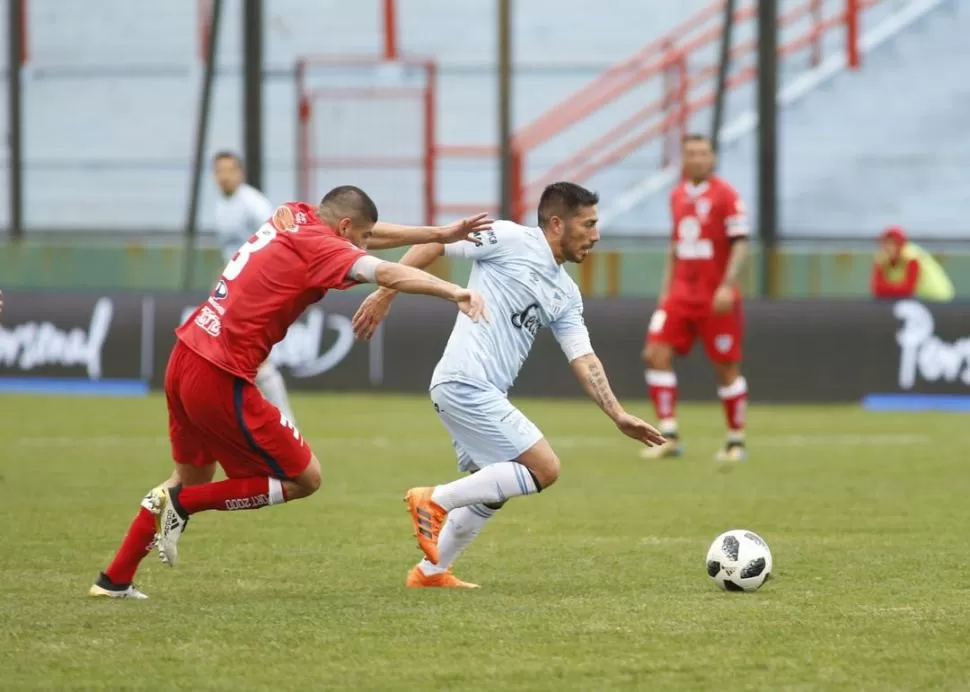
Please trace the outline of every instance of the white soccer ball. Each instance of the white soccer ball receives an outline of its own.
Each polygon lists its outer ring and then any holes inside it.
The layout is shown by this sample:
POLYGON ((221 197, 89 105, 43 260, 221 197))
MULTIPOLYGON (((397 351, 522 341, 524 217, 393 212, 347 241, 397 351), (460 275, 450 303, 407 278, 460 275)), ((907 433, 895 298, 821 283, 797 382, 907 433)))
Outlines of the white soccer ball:
POLYGON ((708 574, 721 589, 728 591, 737 591, 752 592, 760 588, 771 574, 773 567, 772 555, 766 541, 752 531, 740 529, 727 531, 716 538, 708 549, 706 565, 708 574))

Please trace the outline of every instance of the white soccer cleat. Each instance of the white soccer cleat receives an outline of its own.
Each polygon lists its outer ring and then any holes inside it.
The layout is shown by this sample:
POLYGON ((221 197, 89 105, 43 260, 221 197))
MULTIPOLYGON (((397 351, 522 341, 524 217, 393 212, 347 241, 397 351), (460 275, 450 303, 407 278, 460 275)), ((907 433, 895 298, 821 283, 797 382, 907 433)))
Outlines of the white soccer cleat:
POLYGON ((122 590, 113 590, 104 588, 95 584, 90 587, 88 594, 91 597, 105 597, 115 599, 122 599, 143 600, 148 599, 148 596, 131 585, 122 590))
POLYGON ((173 504, 169 488, 163 485, 152 489, 148 499, 150 510, 155 516, 156 532, 155 543, 161 563, 174 567, 178 560, 178 541, 187 523, 187 518, 183 518, 176 510, 173 504))
POLYGON ((666 458, 673 458, 680 457, 683 452, 683 446, 679 440, 680 439, 669 439, 660 445, 642 448, 640 452, 640 457, 645 460, 654 460, 666 458))
POLYGON ((715 456, 715 461, 719 463, 739 463, 747 460, 747 452, 744 444, 730 443, 719 449, 715 456))
POLYGON ((125 585, 115 585, 102 573, 90 588, 88 592, 89 597, 120 599, 145 600, 149 597, 131 584, 125 585))

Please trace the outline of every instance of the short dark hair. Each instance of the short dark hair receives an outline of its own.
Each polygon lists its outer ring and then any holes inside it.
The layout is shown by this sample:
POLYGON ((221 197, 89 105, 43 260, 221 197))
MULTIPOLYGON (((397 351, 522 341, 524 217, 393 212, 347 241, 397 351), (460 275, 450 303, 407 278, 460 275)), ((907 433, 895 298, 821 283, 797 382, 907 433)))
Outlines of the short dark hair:
POLYGON ((243 162, 241 157, 234 152, 227 150, 222 150, 213 155, 212 164, 215 165, 220 161, 225 159, 232 160, 238 167, 243 168, 243 162))
POLYGON ((378 210, 374 201, 361 188, 351 185, 344 185, 333 188, 321 200, 320 207, 321 213, 332 216, 334 220, 347 217, 353 219, 354 223, 363 222, 376 223, 378 219, 378 210))
POLYGON ((581 207, 586 207, 598 204, 599 198, 597 194, 577 184, 569 182, 556 182, 546 187, 541 196, 538 207, 538 220, 539 226, 544 228, 553 216, 566 219, 576 214, 581 207))
POLYGON ((688 133, 683 136, 681 142, 682 145, 692 142, 704 142, 713 148, 713 144, 710 138, 704 134, 696 133, 688 133))

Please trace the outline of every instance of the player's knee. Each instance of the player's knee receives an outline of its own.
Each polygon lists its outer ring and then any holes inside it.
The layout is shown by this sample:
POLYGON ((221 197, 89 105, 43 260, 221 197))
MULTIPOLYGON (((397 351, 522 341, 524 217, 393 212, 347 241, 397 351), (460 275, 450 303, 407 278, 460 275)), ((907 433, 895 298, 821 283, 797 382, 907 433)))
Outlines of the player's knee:
POLYGON ((722 363, 716 364, 715 369, 718 384, 723 387, 730 386, 740 377, 741 373, 740 363, 722 363))
POLYGON ((671 350, 665 346, 657 344, 648 344, 643 353, 643 358, 648 368, 658 370, 670 370, 672 366, 671 350))
POLYGON ((287 491, 287 499, 292 500, 310 496, 319 490, 322 484, 322 471, 318 460, 314 456, 307 467, 300 475, 286 483, 287 491))
POLYGON ((553 484, 558 480, 560 473, 560 459, 554 454, 550 454, 544 460, 533 469, 530 469, 537 484, 540 490, 547 488, 553 484))
POLYGON ((303 483, 308 495, 317 492, 322 484, 322 473, 319 463, 314 459, 315 463, 311 463, 307 470, 303 475, 303 483))

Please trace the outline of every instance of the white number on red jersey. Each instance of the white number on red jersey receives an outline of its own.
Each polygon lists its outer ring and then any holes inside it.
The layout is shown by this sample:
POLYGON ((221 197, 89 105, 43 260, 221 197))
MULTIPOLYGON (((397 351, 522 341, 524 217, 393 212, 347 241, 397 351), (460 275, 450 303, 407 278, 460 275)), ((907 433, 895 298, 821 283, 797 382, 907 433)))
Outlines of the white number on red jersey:
POLYGON ((714 258, 714 249, 713 242, 709 239, 701 237, 702 228, 699 219, 693 216, 684 216, 678 224, 677 232, 676 253, 678 259, 691 260, 707 260, 714 258))
POLYGON ((221 277, 227 280, 232 280, 238 277, 249 260, 250 256, 254 253, 266 247, 277 236, 277 231, 272 224, 266 223, 256 232, 255 237, 248 241, 240 247, 233 259, 228 263, 221 277))

